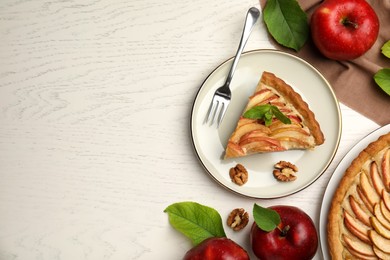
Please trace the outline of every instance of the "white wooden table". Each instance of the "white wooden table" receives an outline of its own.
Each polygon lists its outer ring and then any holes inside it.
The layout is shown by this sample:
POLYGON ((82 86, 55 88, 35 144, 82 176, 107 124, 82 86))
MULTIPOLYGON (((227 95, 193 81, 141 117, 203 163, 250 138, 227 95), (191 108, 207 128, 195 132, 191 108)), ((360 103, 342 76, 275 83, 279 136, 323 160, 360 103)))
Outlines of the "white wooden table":
MULTIPOLYGON (((256 200, 236 195, 222 188, 207 175, 197 160, 192 147, 188 127, 192 102, 203 80, 215 67, 235 53, 239 40, 246 10, 252 6, 260 7, 257 0, 206 1, 172 0, 168 1, 148 0, 95 0, 75 1, 1 0, 0 5, 0 260, 78 259, 180 259, 190 247, 189 240, 170 226, 164 208, 175 202, 191 200, 213 207, 224 217, 234 208, 241 207, 251 211, 254 202, 266 206, 281 204, 298 206, 309 214, 318 225, 322 198, 329 179, 340 160, 353 145, 379 126, 341 104, 343 133, 338 151, 329 168, 315 183, 300 192, 284 198, 269 200, 256 200)), ((258 22, 245 49, 271 48, 263 22, 258 22)), ((248 231, 237 234, 225 227, 227 235, 248 249, 248 231)), ((315 259, 323 259, 319 250, 315 259)))

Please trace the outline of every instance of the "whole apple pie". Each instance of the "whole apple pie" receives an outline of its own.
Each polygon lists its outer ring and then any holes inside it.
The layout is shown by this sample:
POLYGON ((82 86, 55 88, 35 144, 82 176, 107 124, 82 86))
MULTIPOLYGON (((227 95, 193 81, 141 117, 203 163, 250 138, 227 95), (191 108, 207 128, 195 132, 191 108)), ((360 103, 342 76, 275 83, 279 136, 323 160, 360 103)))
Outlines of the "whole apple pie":
POLYGON ((235 129, 229 138, 225 152, 225 158, 241 157, 256 153, 282 151, 294 149, 311 149, 323 143, 325 139, 319 124, 315 118, 314 113, 310 110, 308 105, 296 91, 289 85, 281 79, 269 72, 263 72, 260 80, 255 90, 254 94, 250 97, 244 112, 239 118, 235 129), (257 113, 260 113, 260 118, 252 115, 257 113), (283 122, 283 117, 288 121, 283 122), (245 116, 249 113, 252 116, 245 116))
POLYGON ((352 162, 345 172, 337 188, 332 200, 328 217, 328 223, 327 227, 329 250, 332 259, 390 259, 390 133, 387 133, 368 145, 352 162))

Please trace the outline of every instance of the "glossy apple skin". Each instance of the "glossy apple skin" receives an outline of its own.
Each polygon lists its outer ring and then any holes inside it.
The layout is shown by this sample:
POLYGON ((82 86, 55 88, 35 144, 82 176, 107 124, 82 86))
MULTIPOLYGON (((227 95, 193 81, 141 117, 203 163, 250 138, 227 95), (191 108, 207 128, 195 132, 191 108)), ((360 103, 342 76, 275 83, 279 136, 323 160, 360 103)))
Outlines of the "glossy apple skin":
POLYGON ((352 60, 362 55, 370 49, 377 39, 379 31, 379 20, 375 12, 369 4, 364 0, 325 0, 314 12, 311 18, 311 34, 314 43, 322 54, 327 57, 334 60, 352 60), (346 22, 347 20, 353 23, 346 22))
POLYGON ((256 223, 253 223, 250 234, 251 248, 258 259, 265 260, 308 260, 313 258, 316 253, 318 246, 318 235, 314 224, 311 218, 303 211, 296 207, 283 205, 270 207, 279 213, 281 220, 280 229, 283 229, 287 224, 290 228, 284 236, 278 228, 270 232, 263 231, 258 227, 256 223))
POLYGON ((183 260, 250 260, 249 256, 246 251, 240 246, 232 240, 225 237, 226 238, 209 238, 205 240, 198 245, 188 251, 184 256, 183 260))

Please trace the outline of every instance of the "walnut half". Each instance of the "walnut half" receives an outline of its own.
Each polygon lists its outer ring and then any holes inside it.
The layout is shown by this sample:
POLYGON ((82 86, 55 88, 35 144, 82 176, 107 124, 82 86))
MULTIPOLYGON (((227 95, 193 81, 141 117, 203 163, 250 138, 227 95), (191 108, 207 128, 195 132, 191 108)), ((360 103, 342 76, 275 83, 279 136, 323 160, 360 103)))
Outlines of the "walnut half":
POLYGON ((236 165, 236 166, 230 169, 229 174, 230 177, 232 181, 233 182, 240 186, 244 184, 248 181, 248 173, 246 169, 243 165, 239 164, 236 165))
POLYGON ((235 208, 229 215, 227 221, 227 225, 233 229, 234 231, 238 231, 243 229, 248 224, 249 220, 249 214, 242 208, 235 208))
POLYGON ((293 164, 289 162, 283 161, 281 161, 274 165, 275 170, 273 172, 274 177, 278 180, 283 182, 287 182, 296 180, 296 172, 298 172, 298 168, 293 164))

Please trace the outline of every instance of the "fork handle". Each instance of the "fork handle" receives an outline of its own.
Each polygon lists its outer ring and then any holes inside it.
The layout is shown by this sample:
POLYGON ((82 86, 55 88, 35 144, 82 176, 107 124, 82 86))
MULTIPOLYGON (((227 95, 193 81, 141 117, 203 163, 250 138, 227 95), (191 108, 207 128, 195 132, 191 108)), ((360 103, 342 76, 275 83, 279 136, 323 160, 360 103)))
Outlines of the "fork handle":
POLYGON ((227 76, 225 84, 227 86, 229 86, 236 68, 240 57, 243 50, 247 41, 252 30, 254 25, 258 19, 260 15, 260 11, 256 8, 255 7, 251 7, 248 11, 247 13, 245 22, 242 35, 241 38, 238 49, 234 58, 233 63, 227 76))

